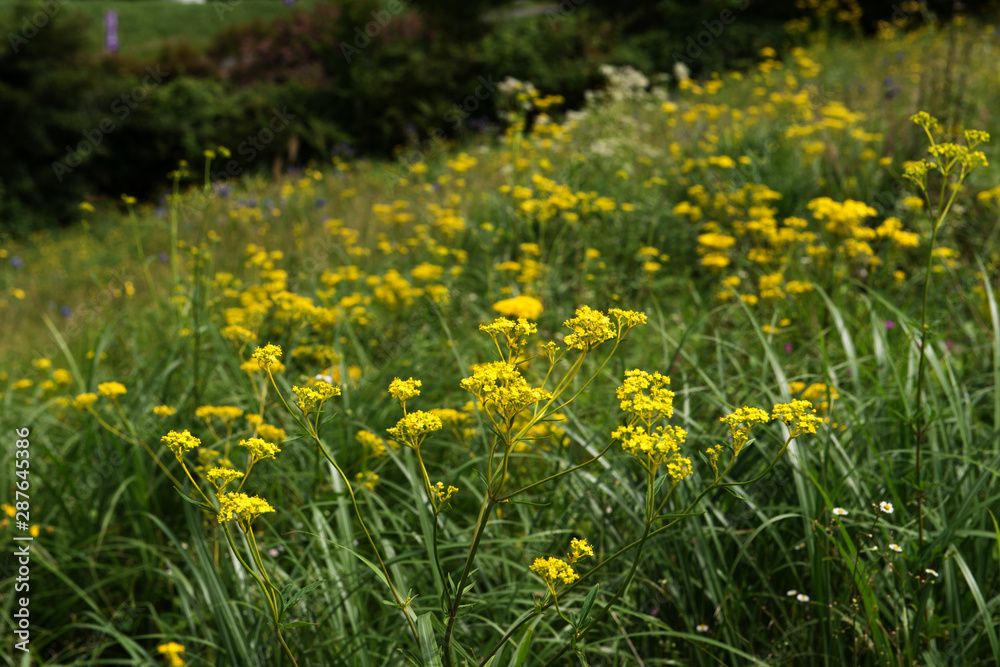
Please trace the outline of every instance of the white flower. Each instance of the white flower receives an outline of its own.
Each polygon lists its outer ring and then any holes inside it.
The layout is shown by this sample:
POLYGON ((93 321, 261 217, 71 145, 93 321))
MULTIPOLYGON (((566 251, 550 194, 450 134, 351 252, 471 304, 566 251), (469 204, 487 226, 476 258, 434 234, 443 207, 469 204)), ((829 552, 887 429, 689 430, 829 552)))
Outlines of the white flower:
POLYGON ((793 589, 791 590, 790 590, 785 594, 788 596, 794 596, 797 594, 797 590, 793 589))
POLYGON ((892 543, 890 544, 889 544, 888 548, 896 552, 901 552, 904 550, 899 545, 892 543))
POLYGON ((888 514, 892 514, 894 510, 892 504, 886 501, 882 501, 879 506, 880 506, 881 511, 888 514))
POLYGON ((926 570, 925 568, 925 573, 929 574, 935 577, 936 579, 939 575, 938 572, 932 569, 928 568, 926 570))
POLYGON ((697 632, 701 633, 705 633, 709 631, 709 626, 705 624, 700 624, 695 627, 697 632))
POLYGON ((796 597, 797 600, 804 603, 809 601, 810 599, 808 595, 804 594, 798 594, 796 597))
POLYGON ((799 550, 803 548, 804 548, 805 544, 804 542, 800 542, 794 546, 794 550, 799 550))
POLYGON ((845 516, 849 514, 849 512, 843 508, 837 507, 833 509, 833 514, 839 516, 845 516))

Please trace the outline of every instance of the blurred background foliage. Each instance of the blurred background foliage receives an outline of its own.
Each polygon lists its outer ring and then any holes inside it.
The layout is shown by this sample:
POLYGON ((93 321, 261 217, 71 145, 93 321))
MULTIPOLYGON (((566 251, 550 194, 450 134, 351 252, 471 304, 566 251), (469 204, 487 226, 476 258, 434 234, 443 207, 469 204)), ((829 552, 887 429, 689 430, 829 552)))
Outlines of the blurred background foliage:
POLYGON ((600 84, 600 64, 630 65, 649 74, 670 71, 682 59, 696 77, 751 65, 759 48, 804 40, 805 27, 828 34, 874 34, 888 20, 908 29, 932 20, 949 20, 956 11, 987 16, 997 8, 992 0, 905 2, 893 4, 871 0, 804 0, 776 3, 718 0, 694 3, 671 0, 564 0, 560 3, 518 3, 477 0, 354 0, 333 4, 303 0, 288 5, 276 0, 212 0, 200 5, 150 0, 87 0, 71 4, 0 0, 0 26, 7 37, 0 46, 0 236, 21 236, 44 227, 69 223, 80 199, 117 198, 123 191, 146 199, 160 196, 169 186, 166 176, 182 159, 198 157, 203 149, 223 145, 234 150, 259 136, 278 110, 286 109, 294 120, 260 148, 236 156, 239 172, 278 172, 338 155, 391 155, 439 131, 451 137, 494 128, 497 117, 492 94, 483 99, 482 81, 497 83, 507 76, 533 82, 540 90, 564 96, 570 109, 581 105, 585 91, 600 84), (116 54, 104 51, 103 16, 107 9, 118 10, 121 48, 116 54), (165 72, 162 82, 150 84, 149 71, 165 72), (466 103, 466 113, 456 113, 455 105, 466 103))

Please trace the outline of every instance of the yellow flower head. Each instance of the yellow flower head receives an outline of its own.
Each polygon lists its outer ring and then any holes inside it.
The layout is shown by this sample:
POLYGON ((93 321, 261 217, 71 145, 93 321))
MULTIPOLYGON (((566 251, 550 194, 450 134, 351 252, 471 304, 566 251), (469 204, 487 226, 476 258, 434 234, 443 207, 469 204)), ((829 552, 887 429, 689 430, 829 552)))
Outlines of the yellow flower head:
POLYGON ((579 577, 574 571, 570 564, 563 560, 562 558, 537 558, 529 569, 542 577, 550 591, 555 592, 555 586, 560 580, 565 584, 569 584, 578 579, 579 577))
POLYGON ((401 418, 396 426, 387 430, 391 437, 417 450, 428 433, 442 429, 442 422, 440 418, 431 413, 423 411, 413 411, 401 418))
POLYGON ((185 647, 177 642, 171 642, 157 646, 157 651, 165 656, 169 667, 185 667, 186 663, 179 655, 185 652, 185 647))
POLYGON ((743 407, 728 415, 720 418, 720 421, 727 423, 730 428, 733 439, 734 452, 737 456, 748 440, 750 429, 756 424, 766 423, 771 420, 767 413, 759 408, 743 407))
POLYGON ((293 386, 293 391, 298 398, 298 404, 304 415, 307 414, 331 397, 340 396, 341 392, 340 388, 325 382, 316 382, 312 388, 293 386))
POLYGON ((579 349, 587 352, 603 342, 617 335, 608 316, 587 306, 582 306, 576 310, 575 317, 565 321, 563 325, 569 328, 574 332, 565 337, 564 341, 569 349, 579 349))
POLYGON ((214 467, 207 472, 206 476, 217 488, 221 490, 229 483, 244 476, 244 473, 236 470, 218 467, 214 467))
POLYGON ((821 420, 815 414, 815 410, 811 402, 806 400, 793 400, 790 404, 775 404, 772 413, 772 418, 779 419, 788 425, 793 437, 807 433, 815 434, 817 427, 821 420))
POLYGON ((593 556, 594 554, 593 548, 589 544, 585 538, 573 538, 571 541, 571 552, 568 554, 570 559, 571 564, 585 556, 593 556))
POLYGON ((542 303, 537 299, 530 296, 522 295, 499 301, 493 305, 493 309, 502 315, 518 318, 522 318, 530 320, 535 320, 541 315, 544 309, 542 303))
POLYGON ((459 490, 457 487, 449 485, 445 487, 444 483, 439 481, 433 488, 433 489, 436 494, 439 507, 444 505, 449 500, 451 496, 459 490))
POLYGON ((161 438, 161 442, 167 446, 175 455, 179 459, 181 459, 185 451, 189 451, 199 446, 201 443, 199 439, 191 435, 189 431, 185 430, 180 433, 172 430, 166 435, 161 438))
POLYGON ((262 422, 257 429, 257 434, 263 439, 269 442, 282 443, 287 437, 287 433, 282 429, 262 422))
POLYGON ((520 353, 526 344, 527 336, 537 332, 537 326, 522 317, 515 322, 506 318, 502 317, 489 324, 480 325, 480 330, 490 335, 499 348, 499 341, 503 340, 508 350, 508 360, 513 361, 520 353))
POLYGON ((460 380, 460 386, 478 399, 487 408, 491 408, 508 420, 513 419, 515 415, 528 406, 551 397, 550 393, 539 388, 531 388, 515 366, 517 365, 504 361, 473 365, 473 376, 460 380))
POLYGON ((158 406, 154 407, 153 411, 156 416, 161 417, 168 417, 177 413, 177 409, 171 406, 163 405, 158 406))
POLYGON ((82 410, 86 409, 95 403, 99 399, 96 393, 87 393, 79 394, 75 399, 73 404, 75 408, 82 410))
POLYGON ((280 453, 281 450, 275 445, 260 438, 252 438, 239 441, 239 445, 249 450, 251 457, 255 460, 261 460, 270 458, 274 459, 276 453, 280 453))
POLYGON ((120 395, 127 393, 127 390, 123 384, 116 382, 106 382, 108 383, 103 383, 98 386, 98 390, 99 394, 113 399, 120 395))
POLYGON ((384 440, 373 433, 369 431, 359 431, 355 437, 358 443, 371 451, 371 457, 381 457, 387 454, 386 444, 384 440))
POLYGON ((397 377, 390 384, 388 390, 391 396, 397 399, 403 404, 409 399, 420 395, 419 389, 422 385, 422 381, 413 379, 412 377, 407 380, 402 380, 397 377))
POLYGON ((256 496, 250 497, 243 493, 234 492, 219 495, 220 507, 218 518, 219 523, 234 520, 250 522, 261 514, 275 511, 267 501, 256 496))
POLYGON ((251 357, 257 361, 260 367, 266 369, 279 362, 282 352, 280 346, 268 344, 262 348, 258 347, 251 357))
POLYGON ((651 374, 641 370, 637 369, 626 372, 624 384, 616 390, 617 397, 621 400, 621 409, 631 413, 648 423, 655 421, 663 417, 670 418, 673 413, 673 403, 674 393, 665 387, 670 384, 670 378, 657 372, 651 374))

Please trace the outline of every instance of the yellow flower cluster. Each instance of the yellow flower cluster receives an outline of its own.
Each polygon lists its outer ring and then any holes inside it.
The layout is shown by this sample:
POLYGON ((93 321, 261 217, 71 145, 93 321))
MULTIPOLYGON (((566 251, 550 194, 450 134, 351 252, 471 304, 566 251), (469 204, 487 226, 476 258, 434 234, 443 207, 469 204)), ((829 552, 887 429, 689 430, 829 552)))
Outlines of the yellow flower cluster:
POLYGON ((779 419, 787 424, 793 437, 802 434, 815 434, 817 427, 821 421, 815 414, 815 410, 811 402, 806 400, 794 400, 789 404, 777 404, 773 407, 772 418, 779 419))
POLYGON ((97 394, 88 392, 88 393, 79 394, 75 399, 73 403, 74 407, 81 410, 87 409, 95 403, 98 399, 97 394))
POLYGON ((456 486, 448 485, 446 488, 443 482, 439 481, 433 488, 436 494, 439 507, 447 503, 451 496, 459 490, 456 486))
POLYGON ((743 407, 730 414, 719 419, 729 425, 733 441, 734 455, 738 455, 748 441, 751 428, 756 424, 767 423, 772 418, 762 409, 750 407, 743 407))
POLYGON ((207 471, 206 476, 210 482, 214 484, 219 490, 223 489, 229 483, 244 476, 243 472, 231 469, 219 467, 214 467, 207 471))
POLYGON ((509 423, 522 410, 528 406, 551 397, 550 392, 530 386, 517 369, 515 364, 504 361, 473 365, 473 376, 460 380, 460 386, 478 399, 487 410, 491 408, 509 423))
POLYGON ((651 433, 644 426, 626 425, 618 428, 612 434, 613 438, 621 441, 624 450, 643 461, 648 470, 654 473, 660 465, 666 465, 668 473, 675 484, 693 473, 690 458, 680 456, 680 446, 686 439, 687 431, 674 425, 657 426, 651 433))
POLYGON ((560 580, 565 584, 571 583, 579 578, 569 563, 560 558, 549 557, 551 558, 537 558, 530 567, 530 570, 541 576, 550 590, 554 592, 554 587, 560 580))
POLYGON ((442 429, 442 422, 440 418, 431 413, 423 411, 414 411, 407 414, 397 422, 397 426, 387 429, 390 436, 402 443, 418 450, 427 434, 442 429))
POLYGON ((185 667, 186 663, 180 655, 185 652, 185 647, 177 642, 170 642, 158 646, 157 651, 165 656, 167 660, 168 667, 185 667))
POLYGON ((161 417, 168 417, 177 413, 177 409, 171 406, 162 405, 154 407, 153 411, 156 416, 161 417))
POLYGON ((101 383, 98 387, 99 394, 114 399, 121 395, 123 395, 128 392, 126 388, 123 384, 116 382, 108 382, 106 383, 101 383))
POLYGON ((388 390, 390 395, 400 401, 405 409, 405 402, 409 399, 420 395, 419 389, 422 385, 421 380, 414 380, 412 377, 407 380, 402 380, 397 377, 390 384, 388 390))
POLYGON ((670 418, 673 414, 673 403, 674 393, 665 387, 670 384, 670 378, 657 372, 651 374, 638 369, 626 371, 624 383, 616 391, 617 396, 621 401, 621 408, 649 424, 661 418, 670 418))
POLYGON ((280 453, 281 450, 275 445, 260 438, 251 438, 239 441, 239 446, 246 448, 250 452, 251 460, 256 461, 270 458, 274 459, 276 453, 280 453))
POLYGON ((515 322, 506 318, 502 317, 489 324, 480 325, 480 330, 488 334, 497 346, 498 351, 502 352, 499 347, 499 340, 503 338, 508 352, 506 358, 511 364, 515 361, 526 345, 527 336, 537 332, 537 326, 522 317, 515 322))
POLYGON ((267 501, 256 496, 251 497, 243 493, 234 492, 220 494, 218 498, 220 503, 220 510, 218 514, 218 520, 220 524, 229 521, 236 520, 242 522, 251 522, 259 515, 276 511, 267 501))
POLYGON ((538 299, 526 295, 522 295, 497 302, 493 305, 493 309, 502 315, 522 319, 535 320, 541 315, 544 309, 542 304, 538 299))
POLYGON ((370 451, 370 456, 377 458, 387 454, 386 444, 384 440, 373 433, 369 431, 359 431, 355 437, 358 443, 370 451))
POLYGON ((572 538, 570 549, 566 559, 552 557, 548 558, 537 558, 529 569, 542 577, 552 595, 556 595, 558 583, 569 584, 579 579, 572 566, 583 557, 595 555, 593 549, 588 543, 586 539, 572 538))
POLYGON ((243 415, 243 410, 237 407, 231 406, 200 406, 195 411, 196 417, 209 421, 214 416, 219 418, 223 423, 228 424, 243 415))
POLYGON ((169 448, 179 460, 183 457, 184 452, 189 451, 201 445, 200 440, 192 435, 187 429, 179 433, 172 430, 166 435, 161 437, 161 442, 169 448))
POLYGON ((582 306, 576 310, 575 317, 565 321, 564 326, 572 329, 573 333, 566 336, 564 341, 569 349, 579 349, 587 352, 608 339, 616 337, 617 333, 608 316, 587 306, 582 306))
POLYGON ((257 361, 261 368, 268 369, 272 366, 280 362, 282 352, 280 346, 268 344, 262 348, 258 347, 253 354, 252 358, 257 361))
POLYGON ((324 402, 332 397, 340 396, 341 392, 340 388, 325 382, 317 382, 311 387, 305 387, 293 386, 293 391, 298 398, 298 405, 303 414, 308 414, 318 407, 324 402))

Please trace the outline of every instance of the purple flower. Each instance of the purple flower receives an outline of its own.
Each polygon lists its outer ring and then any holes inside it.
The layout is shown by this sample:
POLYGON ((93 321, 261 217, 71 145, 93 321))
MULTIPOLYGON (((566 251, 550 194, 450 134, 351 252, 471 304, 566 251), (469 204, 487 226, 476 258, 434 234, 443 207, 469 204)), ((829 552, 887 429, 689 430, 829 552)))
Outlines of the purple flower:
POLYGON ((885 321, 885 328, 889 330, 894 329, 895 325, 894 321, 890 320, 886 320, 888 321, 885 321))
POLYGON ((60 309, 60 313, 65 317, 70 317, 72 314, 72 309, 67 305, 63 305, 60 309))
POLYGON ((22 268, 24 264, 23 259, 18 256, 12 256, 10 260, 11 265, 16 269, 22 268))
POLYGON ((159 261, 164 264, 168 263, 170 258, 168 254, 164 252, 160 252, 158 256, 159 261))
POLYGON ((794 348, 792 343, 788 342, 784 344, 784 349, 786 353, 787 354, 791 354, 794 348))

